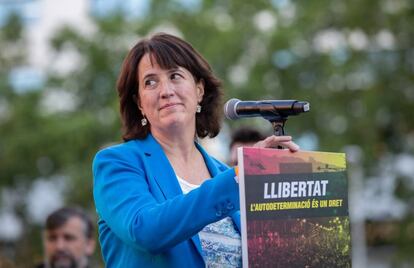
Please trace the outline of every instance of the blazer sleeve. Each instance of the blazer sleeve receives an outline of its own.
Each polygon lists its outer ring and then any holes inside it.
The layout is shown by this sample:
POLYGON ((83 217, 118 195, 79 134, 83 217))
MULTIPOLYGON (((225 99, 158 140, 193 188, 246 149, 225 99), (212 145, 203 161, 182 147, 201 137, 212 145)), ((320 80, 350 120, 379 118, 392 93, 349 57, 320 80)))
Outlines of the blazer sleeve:
POLYGON ((147 175, 142 162, 136 161, 137 157, 132 152, 116 150, 112 148, 101 150, 96 156, 93 162, 94 188, 94 197, 96 208, 101 219, 105 221, 113 232, 124 242, 135 247, 147 250, 154 254, 160 253, 169 248, 195 235, 206 225, 232 215, 239 209, 239 203, 238 186, 234 179, 234 169, 227 169, 211 179, 206 181, 198 188, 185 195, 181 194, 161 202, 157 201, 152 194, 147 183, 147 175))

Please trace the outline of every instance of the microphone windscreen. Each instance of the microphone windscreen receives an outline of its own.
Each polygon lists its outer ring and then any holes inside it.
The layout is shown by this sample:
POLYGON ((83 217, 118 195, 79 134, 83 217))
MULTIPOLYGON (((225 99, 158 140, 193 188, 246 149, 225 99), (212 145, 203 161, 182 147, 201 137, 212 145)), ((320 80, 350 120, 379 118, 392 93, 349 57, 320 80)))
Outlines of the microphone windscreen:
POLYGON ((238 102, 240 102, 240 100, 235 98, 232 98, 225 103, 224 108, 224 114, 227 119, 234 120, 239 118, 239 117, 236 111, 236 107, 238 102))

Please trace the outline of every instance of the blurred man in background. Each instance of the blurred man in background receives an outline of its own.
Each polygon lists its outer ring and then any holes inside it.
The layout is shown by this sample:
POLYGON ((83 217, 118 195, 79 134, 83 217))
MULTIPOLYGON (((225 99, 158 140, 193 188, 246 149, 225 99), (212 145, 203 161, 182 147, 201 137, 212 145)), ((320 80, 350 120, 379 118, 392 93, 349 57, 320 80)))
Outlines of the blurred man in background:
POLYGON ((230 151, 230 155, 229 166, 233 166, 237 165, 237 148, 240 147, 247 146, 252 146, 257 142, 264 139, 265 137, 261 132, 254 128, 248 127, 241 127, 239 128, 233 132, 229 146, 230 151))
POLYGON ((45 229, 43 235, 44 257, 44 263, 38 265, 36 268, 88 268, 89 258, 93 253, 95 249, 94 226, 88 215, 82 210, 78 208, 65 207, 57 210, 49 215, 46 220, 45 229))

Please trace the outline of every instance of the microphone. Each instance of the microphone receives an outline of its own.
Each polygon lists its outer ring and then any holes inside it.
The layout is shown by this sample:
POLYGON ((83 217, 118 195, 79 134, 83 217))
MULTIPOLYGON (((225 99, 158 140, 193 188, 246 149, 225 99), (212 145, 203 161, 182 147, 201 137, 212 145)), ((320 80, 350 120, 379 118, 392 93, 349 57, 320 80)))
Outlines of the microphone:
POLYGON ((226 117, 231 120, 235 120, 240 118, 249 117, 262 117, 266 119, 271 121, 275 120, 286 119, 290 115, 296 115, 300 113, 306 112, 310 110, 310 104, 304 101, 290 100, 272 100, 250 101, 242 101, 233 97, 232 99, 228 100, 224 106, 224 113, 226 117))

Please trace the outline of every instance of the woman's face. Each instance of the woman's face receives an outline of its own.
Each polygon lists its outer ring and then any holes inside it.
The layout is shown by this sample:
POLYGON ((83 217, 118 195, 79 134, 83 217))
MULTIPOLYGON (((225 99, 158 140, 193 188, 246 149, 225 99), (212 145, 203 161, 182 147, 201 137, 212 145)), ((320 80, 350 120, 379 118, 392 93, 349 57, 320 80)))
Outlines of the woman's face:
POLYGON ((204 86, 201 82, 197 83, 194 79, 193 75, 186 69, 182 67, 167 70, 161 69, 157 62, 152 57, 152 63, 150 54, 145 54, 140 61, 138 68, 139 92, 140 99, 138 104, 141 111, 151 124, 151 132, 162 131, 166 131, 173 127, 189 127, 195 129, 195 122, 196 106, 202 99, 204 92, 204 86))

